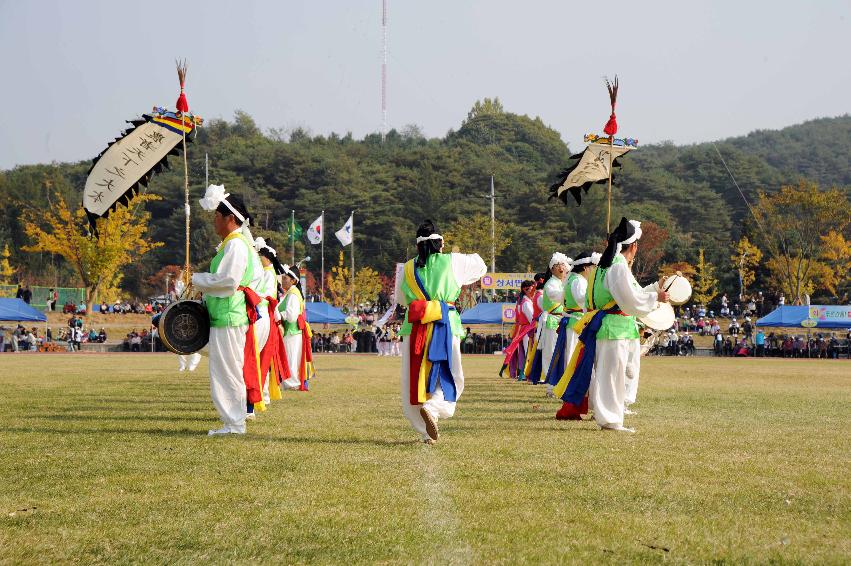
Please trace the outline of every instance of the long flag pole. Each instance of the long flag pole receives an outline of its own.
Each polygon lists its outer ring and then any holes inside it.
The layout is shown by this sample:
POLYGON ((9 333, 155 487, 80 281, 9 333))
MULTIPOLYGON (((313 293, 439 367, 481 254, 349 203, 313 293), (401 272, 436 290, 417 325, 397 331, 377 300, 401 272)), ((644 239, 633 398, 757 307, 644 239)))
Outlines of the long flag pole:
POLYGON ((354 218, 353 220, 354 210, 351 213, 351 238, 352 236, 351 249, 352 272, 351 275, 351 292, 352 310, 352 314, 355 314, 355 257, 354 234, 354 218))
POLYGON ((325 279, 324 260, 324 236, 325 230, 324 209, 321 214, 320 228, 321 246, 321 271, 320 294, 320 298, 324 303, 324 283, 325 279))
POLYGON ((295 224, 294 215, 294 208, 291 212, 291 222, 289 230, 289 235, 291 243, 291 265, 295 265, 295 261, 294 256, 295 256, 294 249, 294 244, 295 240, 294 233, 295 224))

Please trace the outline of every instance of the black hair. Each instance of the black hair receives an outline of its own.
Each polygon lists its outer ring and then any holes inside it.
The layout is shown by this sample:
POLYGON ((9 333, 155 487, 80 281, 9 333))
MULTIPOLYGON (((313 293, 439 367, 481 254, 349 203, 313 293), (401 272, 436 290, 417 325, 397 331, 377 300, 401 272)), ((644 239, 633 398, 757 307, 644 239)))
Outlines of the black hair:
POLYGON ((548 278, 546 273, 536 273, 534 277, 535 284, 537 289, 540 290, 543 288, 548 278))
MULTIPOLYGON (((250 223, 251 217, 242 198, 234 194, 230 194, 225 198, 231 206, 250 223)), ((215 210, 224 216, 233 215, 236 223, 241 226, 243 222, 239 220, 230 208, 222 201, 215 210)))
MULTIPOLYGON (((304 293, 301 288, 300 277, 300 272, 298 266, 290 266, 288 270, 292 271, 295 276, 295 280, 294 285, 301 295, 304 300, 304 293)), ((285 276, 292 278, 294 277, 288 273, 285 273, 285 276)))
POLYGON ((544 274, 544 286, 546 283, 553 275, 552 271, 550 267, 549 266, 544 274))
POLYGON ((574 263, 571 272, 577 273, 581 273, 587 268, 594 265, 592 263, 582 263, 577 266, 576 262, 583 259, 589 258, 593 255, 587 252, 583 252, 574 259, 574 263))
POLYGON ((283 274, 284 270, 282 265, 275 254, 271 251, 270 242, 267 240, 266 242, 267 246, 260 249, 257 253, 261 256, 264 257, 270 261, 277 275, 283 274))
MULTIPOLYGON (((417 248, 418 256, 415 262, 416 267, 420 268, 425 267, 428 257, 433 254, 440 253, 443 242, 442 240, 430 239, 421 242, 417 244, 417 248)), ((427 219, 418 227, 416 234, 417 238, 422 237, 426 237, 438 233, 435 225, 431 220, 427 219)))

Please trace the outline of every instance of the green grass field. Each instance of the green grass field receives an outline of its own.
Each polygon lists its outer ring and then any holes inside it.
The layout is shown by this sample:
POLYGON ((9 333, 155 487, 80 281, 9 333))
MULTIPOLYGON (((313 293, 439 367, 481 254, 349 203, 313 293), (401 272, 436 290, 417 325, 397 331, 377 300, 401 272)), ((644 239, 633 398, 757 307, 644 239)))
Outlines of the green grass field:
POLYGON ((558 404, 543 398, 543 389, 496 378, 497 356, 466 358, 467 387, 454 419, 443 421, 441 442, 431 447, 421 444, 400 413, 398 391, 399 359, 339 355, 317 357, 319 376, 309 394, 291 393, 250 424, 246 437, 207 438, 218 419, 209 397, 206 359, 194 375, 178 374, 176 357, 169 355, 0 355, 0 563, 234 563, 530 563, 719 562, 847 563, 851 558, 851 363, 843 361, 646 358, 636 415, 626 421, 639 431, 633 435, 598 431, 592 422, 564 423, 552 419, 558 404))

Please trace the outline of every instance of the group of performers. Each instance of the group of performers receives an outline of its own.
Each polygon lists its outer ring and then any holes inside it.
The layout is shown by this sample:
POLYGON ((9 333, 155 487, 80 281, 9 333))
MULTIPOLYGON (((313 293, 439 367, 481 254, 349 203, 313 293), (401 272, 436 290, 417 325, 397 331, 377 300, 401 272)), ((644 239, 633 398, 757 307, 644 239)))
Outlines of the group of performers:
MULTIPOLYGON (((630 271, 642 234, 639 222, 623 219, 609 236, 604 253, 585 252, 572 259, 559 252, 553 254, 546 273, 522 284, 512 342, 507 349, 503 367, 513 379, 547 385, 547 394, 564 402, 555 418, 577 421, 590 412, 601 429, 625 431, 624 415, 636 400, 641 350, 637 317, 647 315, 669 296, 655 284, 641 288, 630 271)), ((224 187, 211 185, 201 203, 203 209, 214 212, 215 231, 222 239, 208 273, 193 273, 192 286, 203 293, 211 325, 209 344, 211 396, 224 425, 208 434, 245 434, 245 423, 288 389, 306 390, 314 371, 304 302, 297 268, 281 264, 274 249, 261 238, 252 241, 249 230, 250 217, 241 198, 224 192, 224 187)), ((407 262, 396 282, 396 299, 407 310, 399 334, 402 338, 401 397, 403 413, 424 442, 432 444, 439 440, 439 421, 453 416, 464 385, 460 343, 464 331, 455 304, 463 286, 477 282, 488 270, 479 254, 443 253, 444 240, 431 220, 424 221, 416 231, 417 256, 407 262)), ((197 358, 183 361, 191 369, 197 358)))
MULTIPOLYGON (((211 396, 222 422, 221 428, 209 431, 209 435, 242 434, 246 433, 246 420, 252 420, 273 401, 282 398, 282 389, 307 391, 309 381, 314 375, 311 347, 311 329, 306 319, 304 299, 300 286, 300 275, 297 267, 281 264, 273 247, 261 238, 253 239, 249 229, 251 218, 242 199, 236 195, 226 193, 223 186, 210 185, 200 203, 205 211, 214 211, 213 223, 216 234, 222 238, 207 273, 193 273, 191 280, 192 289, 201 292, 210 319, 209 358, 211 396)), ((181 367, 194 368, 200 359, 194 354, 187 360, 181 359, 181 367)))
POLYGON ((634 432, 624 426, 624 415, 633 413, 628 407, 636 401, 640 369, 641 344, 638 317, 647 315, 668 299, 668 294, 655 283, 642 288, 632 275, 631 266, 637 252, 642 232, 638 221, 623 219, 609 236, 603 253, 585 252, 572 259, 557 251, 550 260, 545 283, 529 281, 523 282, 517 304, 517 315, 511 343, 506 350, 501 376, 507 368, 511 378, 535 384, 546 383, 548 396, 558 398, 564 403, 555 415, 558 420, 578 420, 590 412, 601 429, 634 432))

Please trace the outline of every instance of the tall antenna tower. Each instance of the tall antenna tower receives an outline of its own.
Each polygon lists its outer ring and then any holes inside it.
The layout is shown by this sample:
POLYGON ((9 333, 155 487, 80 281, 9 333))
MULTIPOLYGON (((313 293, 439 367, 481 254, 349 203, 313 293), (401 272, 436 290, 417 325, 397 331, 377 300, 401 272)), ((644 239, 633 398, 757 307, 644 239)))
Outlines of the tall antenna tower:
POLYGON ((387 75, 388 43, 388 0, 382 0, 382 15, 381 19, 382 39, 382 54, 381 77, 381 109, 382 113, 381 136, 382 144, 385 140, 388 126, 387 117, 387 85, 386 87, 387 75))

